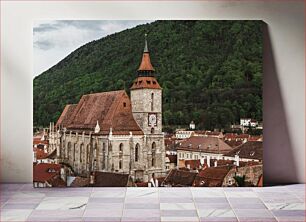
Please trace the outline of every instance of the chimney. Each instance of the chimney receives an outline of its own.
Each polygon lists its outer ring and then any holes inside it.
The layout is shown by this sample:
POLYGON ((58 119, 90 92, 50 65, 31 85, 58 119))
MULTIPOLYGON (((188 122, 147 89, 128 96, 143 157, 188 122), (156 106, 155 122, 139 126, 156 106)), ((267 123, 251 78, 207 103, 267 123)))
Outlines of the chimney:
POLYGON ((210 156, 207 156, 207 164, 209 168, 210 166, 210 156))

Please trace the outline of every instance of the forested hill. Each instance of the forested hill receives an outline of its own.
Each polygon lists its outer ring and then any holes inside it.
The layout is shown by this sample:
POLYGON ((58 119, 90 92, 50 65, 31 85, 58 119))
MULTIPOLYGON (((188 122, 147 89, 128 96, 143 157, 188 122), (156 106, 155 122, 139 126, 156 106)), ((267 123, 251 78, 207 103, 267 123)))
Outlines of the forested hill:
POLYGON ((202 129, 225 128, 231 124, 239 121, 240 117, 250 117, 262 121, 262 23, 258 21, 157 21, 119 32, 89 43, 77 49, 56 65, 34 79, 34 126, 48 126, 50 121, 56 122, 66 104, 77 103, 83 94, 122 89, 129 91, 129 87, 137 75, 136 71, 141 60, 144 43, 144 34, 148 32, 148 41, 152 64, 155 68, 158 81, 163 89, 163 121, 165 126, 172 126, 176 125, 187 126, 191 120, 195 121, 197 127, 202 129))

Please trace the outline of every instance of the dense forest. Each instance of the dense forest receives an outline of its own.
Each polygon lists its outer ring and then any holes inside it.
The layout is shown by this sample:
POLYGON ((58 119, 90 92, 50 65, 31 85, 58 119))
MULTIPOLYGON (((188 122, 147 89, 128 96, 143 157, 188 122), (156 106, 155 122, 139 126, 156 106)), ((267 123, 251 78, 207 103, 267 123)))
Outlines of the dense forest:
POLYGON ((163 89, 163 122, 165 127, 178 126, 187 127, 192 119, 199 129, 226 129, 233 123, 238 123, 241 117, 250 117, 262 122, 262 23, 258 21, 158 21, 119 32, 88 43, 74 51, 56 65, 41 74, 34 79, 34 126, 48 126, 49 122, 56 122, 66 104, 77 103, 82 95, 90 93, 123 89, 128 92, 132 82, 137 76, 136 71, 141 60, 144 43, 144 33, 148 33, 148 41, 152 64, 156 71, 156 76, 163 89))

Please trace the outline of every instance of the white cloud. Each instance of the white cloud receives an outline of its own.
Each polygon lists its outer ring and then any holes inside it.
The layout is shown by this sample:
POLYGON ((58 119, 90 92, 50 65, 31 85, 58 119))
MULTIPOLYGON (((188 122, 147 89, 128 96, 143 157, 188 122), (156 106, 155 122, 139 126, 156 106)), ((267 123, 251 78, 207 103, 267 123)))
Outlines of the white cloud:
POLYGON ((138 25, 147 23, 152 21, 136 20, 119 21, 77 20, 55 20, 51 21, 35 21, 33 29, 34 71, 33 75, 34 77, 40 74, 55 65, 73 51, 83 45, 93 40, 99 39, 113 33, 137 26, 138 25))

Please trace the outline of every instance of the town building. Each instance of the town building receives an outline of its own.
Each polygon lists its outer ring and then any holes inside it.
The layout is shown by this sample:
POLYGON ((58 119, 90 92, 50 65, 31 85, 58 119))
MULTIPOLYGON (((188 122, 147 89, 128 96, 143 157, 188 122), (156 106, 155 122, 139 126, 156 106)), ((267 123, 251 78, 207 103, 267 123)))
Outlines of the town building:
POLYGON ((177 149, 178 164, 180 167, 180 162, 188 160, 191 160, 206 159, 207 161, 208 166, 210 167, 210 161, 213 159, 222 159, 223 155, 234 149, 231 147, 222 140, 217 137, 212 137, 206 136, 208 137, 193 136, 188 139, 181 141, 177 149))
POLYGON ((258 121, 255 120, 250 118, 241 118, 240 121, 240 125, 244 127, 257 127, 258 125, 258 121))
POLYGON ((56 161, 71 166, 76 175, 88 177, 92 171, 102 172, 110 172, 130 175, 133 180, 148 181, 154 172, 156 176, 161 175, 165 172, 165 155, 164 136, 162 130, 162 89, 157 81, 155 77, 155 71, 150 60, 150 54, 148 49, 147 40, 145 40, 145 45, 140 65, 137 71, 137 76, 130 89, 130 98, 124 90, 105 92, 83 95, 77 104, 68 104, 64 109, 55 126, 52 122, 50 126, 49 147, 49 152, 56 150, 56 161))
POLYGON ((186 139, 191 137, 192 135, 193 137, 194 131, 191 130, 179 129, 177 131, 176 129, 175 135, 176 139, 186 139))
POLYGON ((194 130, 195 130, 196 127, 194 121, 191 121, 189 125, 189 129, 194 130))
POLYGON ((237 155, 239 159, 239 161, 243 161, 247 162, 251 161, 256 162, 262 162, 263 158, 263 142, 261 141, 249 141, 245 143, 244 143, 239 146, 238 146, 224 155, 224 158, 228 160, 237 160, 237 155))

